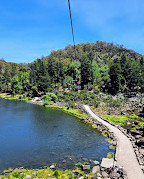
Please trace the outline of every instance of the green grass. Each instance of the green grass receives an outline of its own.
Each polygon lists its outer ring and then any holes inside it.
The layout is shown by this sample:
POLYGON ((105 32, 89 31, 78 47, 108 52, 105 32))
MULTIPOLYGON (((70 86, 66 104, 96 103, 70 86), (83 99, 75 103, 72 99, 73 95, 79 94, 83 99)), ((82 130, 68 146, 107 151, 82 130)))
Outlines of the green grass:
POLYGON ((140 127, 142 127, 144 124, 144 122, 139 122, 138 125, 140 127))
POLYGON ((0 174, 0 178, 3 179, 7 178, 10 179, 25 179, 26 174, 27 175, 30 175, 32 179, 35 178, 49 178, 66 179, 73 179, 78 177, 83 176, 84 178, 91 179, 92 175, 93 176, 95 175, 91 173, 91 170, 89 173, 85 173, 85 172, 80 169, 82 168, 76 167, 74 168, 76 169, 68 170, 53 170, 47 167, 46 167, 39 169, 25 169, 22 167, 15 169, 11 169, 5 170, 0 174))
POLYGON ((109 159, 114 158, 114 154, 111 152, 110 151, 107 155, 107 159, 108 157, 109 159))
POLYGON ((32 179, 33 178, 46 178, 50 177, 55 178, 55 177, 60 179, 63 178, 67 179, 71 178, 72 179, 74 178, 74 174, 69 170, 65 170, 65 171, 58 170, 54 171, 47 167, 46 167, 42 169, 29 169, 31 170, 24 169, 21 167, 22 168, 12 170, 12 169, 7 170, 3 171, 3 173, 4 174, 0 175, 1 179, 7 178, 10 179, 14 179, 18 178, 20 179, 24 179, 26 175, 30 175, 32 179))
POLYGON ((125 122, 128 118, 127 116, 123 116, 109 115, 103 115, 103 117, 109 121, 110 121, 116 124, 121 124, 121 126, 123 126, 125 122))
POLYGON ((15 96, 13 97, 5 97, 5 99, 12 100, 22 101, 26 102, 32 99, 28 97, 19 99, 19 96, 15 96))
MULTIPOLYGON (((130 121, 140 120, 140 117, 139 117, 134 114, 130 116, 128 116, 124 115, 126 116, 118 115, 103 115, 103 117, 109 121, 113 122, 115 124, 119 124, 123 127, 127 119, 132 120, 130 121)), ((138 126, 142 126, 144 123, 144 122, 140 122, 138 125, 138 126)))
MULTIPOLYGON (((4 98, 8 96, 8 93, 0 93, 0 98, 4 98)), ((9 96, 10 96, 10 95, 9 94, 9 96)))
POLYGON ((116 148, 116 146, 110 145, 111 146, 108 148, 113 149, 115 150, 116 148))
POLYGON ((61 110, 65 112, 73 115, 78 118, 82 119, 83 118, 87 118, 90 116, 83 113, 81 113, 76 109, 71 108, 67 109, 68 108, 64 106, 52 105, 46 105, 45 107, 57 109, 61 110))

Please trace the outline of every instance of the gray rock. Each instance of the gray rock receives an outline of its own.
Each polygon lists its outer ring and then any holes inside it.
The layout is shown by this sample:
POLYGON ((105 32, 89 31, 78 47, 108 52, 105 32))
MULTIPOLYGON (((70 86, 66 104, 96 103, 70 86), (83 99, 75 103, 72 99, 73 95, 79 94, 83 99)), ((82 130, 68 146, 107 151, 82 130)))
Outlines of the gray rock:
POLYGON ((102 173, 103 178, 104 177, 108 177, 109 176, 104 170, 102 173))
POLYGON ((136 145, 139 146, 144 146, 144 137, 142 137, 142 138, 136 141, 136 145))
POLYGON ((141 135, 137 135, 136 134, 135 139, 139 139, 143 137, 141 135))
POLYGON ((131 131, 131 135, 133 136, 140 135, 142 134, 138 131, 136 130, 132 130, 134 131, 131 131))
POLYGON ((92 162, 96 165, 97 165, 101 164, 97 161, 94 161, 92 162))
POLYGON ((106 169, 113 167, 114 163, 114 159, 103 158, 101 164, 102 169, 103 168, 108 168, 106 169))
POLYGON ((56 166, 52 165, 51 164, 50 169, 54 169, 55 167, 56 166))
POLYGON ((115 142, 114 140, 112 143, 113 146, 116 146, 117 144, 116 140, 115 142))
POLYGON ((94 166, 92 169, 92 173, 94 174, 100 171, 100 167, 98 166, 94 166))
POLYGON ((89 170, 90 169, 90 165, 82 165, 82 169, 85 170, 89 170))
POLYGON ((88 161, 88 159, 87 158, 83 158, 84 161, 88 161))
POLYGON ((97 173, 97 177, 101 177, 101 174, 99 173, 97 173))
POLYGON ((120 176, 115 170, 110 173, 110 178, 113 179, 118 179, 120 176))
POLYGON ((26 179, 31 179, 31 176, 30 175, 26 175, 25 178, 26 179))

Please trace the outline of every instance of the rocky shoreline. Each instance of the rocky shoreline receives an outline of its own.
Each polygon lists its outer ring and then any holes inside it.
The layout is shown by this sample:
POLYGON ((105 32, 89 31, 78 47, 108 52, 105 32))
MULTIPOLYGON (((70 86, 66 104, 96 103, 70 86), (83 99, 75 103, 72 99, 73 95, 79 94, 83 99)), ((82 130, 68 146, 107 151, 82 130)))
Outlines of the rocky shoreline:
MULTIPOLYGON (((114 179, 119 178, 127 179, 126 171, 120 166, 117 166, 117 139, 115 135, 111 132, 110 132, 108 128, 101 123, 95 120, 91 117, 89 118, 83 118, 82 120, 86 121, 84 122, 89 122, 95 124, 97 129, 102 132, 108 131, 107 136, 111 141, 111 144, 116 147, 116 152, 114 158, 115 159, 107 159, 111 161, 111 164, 107 167, 103 167, 106 165, 103 165, 104 161, 106 161, 106 159, 107 158, 103 158, 102 163, 93 167, 92 172, 95 173, 95 171, 99 172, 98 175, 98 179, 101 179, 101 177, 109 179, 108 178, 114 179)), ((132 133, 128 130, 125 129, 120 126, 113 123, 99 116, 102 119, 112 125, 116 127, 125 135, 129 138, 131 142, 136 155, 137 159, 142 170, 144 173, 144 141, 139 140, 135 139, 139 136, 140 138, 143 137, 144 133, 144 127, 139 127, 139 130, 142 132, 134 131, 132 133), (138 134, 137 137, 136 137, 135 133, 138 134)), ((81 111, 85 112, 82 104, 76 104, 76 108, 77 108, 81 111)), ((83 169, 87 167, 87 166, 82 167, 83 169)), ((35 104, 37 104, 36 102, 35 104)), ((89 167, 88 165, 88 169, 89 167)))
MULTIPOLYGON (((103 158, 99 168, 98 175, 97 174, 97 179, 102 179, 102 176, 105 179, 116 179, 120 178, 123 179, 127 179, 127 175, 125 169, 120 166, 118 166, 116 160, 117 162, 117 157, 116 152, 114 156, 114 158, 110 159, 107 158, 103 158)), ((117 139, 113 132, 110 132, 108 128, 101 123, 95 120, 91 117, 87 119, 82 119, 85 121, 87 121, 96 125, 96 127, 99 131, 103 132, 107 131, 107 135, 108 137, 111 141, 110 143, 114 146, 116 147, 117 145, 117 139)), ((96 168, 98 170, 97 166, 94 166, 92 170, 93 171, 95 171, 96 168)))
MULTIPOLYGON (((83 118, 82 120, 94 124, 91 126, 95 125, 98 130, 104 133, 106 130, 107 132, 107 137, 111 140, 111 144, 116 147, 116 152, 114 156, 114 159, 111 159, 103 158, 101 164, 98 163, 100 162, 95 161, 95 165, 92 169, 92 173, 95 174, 97 173, 97 179, 103 179, 101 178, 108 179, 119 179, 117 178, 123 179, 127 179, 127 175, 125 170, 121 166, 117 166, 117 139, 114 133, 110 132, 108 128, 98 121, 95 120, 91 117, 87 118, 83 118)), ((144 133, 144 127, 142 127, 136 130, 131 133, 130 131, 125 129, 118 125, 116 125, 113 123, 99 116, 102 119, 112 125, 116 127, 125 135, 129 138, 133 146, 133 148, 137 157, 137 159, 142 170, 144 173, 144 143, 143 139, 142 141, 139 140, 138 135, 143 137, 144 133)), ((76 108, 83 112, 85 112, 83 105, 79 104, 76 104, 76 108)), ((42 101, 38 100, 34 100, 32 101, 28 101, 28 103, 37 104, 42 104, 42 101)), ((88 165, 82 165, 82 169, 85 170, 90 169, 90 166, 88 165)), ((56 104, 61 106, 63 104, 56 104)), ((80 179, 84 178, 82 177, 80 177, 80 179)), ((94 178, 95 178, 95 176, 91 177, 94 178)), ((27 175, 25 178, 27 179, 27 175)))
MULTIPOLYGON (((143 127, 135 128, 137 129, 131 132, 130 131, 125 129, 118 125, 116 125, 113 123, 99 116, 98 117, 119 129, 124 135, 128 137, 131 142, 135 153, 140 166, 144 174, 144 143, 143 139, 144 133, 143 134, 144 130, 144 125, 143 127)), ((93 119, 89 120, 92 122, 93 122, 98 125, 98 129, 103 131, 104 130, 108 130, 107 127, 103 126, 103 124, 99 124, 99 122, 98 122, 93 119)), ((112 139, 113 141, 114 146, 117 142, 117 140, 113 133, 108 133, 108 137, 112 139)), ((117 160, 117 149, 116 147, 116 152, 114 160, 115 160, 115 166, 117 166, 116 162, 117 160)), ((113 170, 116 172, 114 172, 115 177, 113 178, 117 178, 116 169, 113 170)), ((111 175, 108 176, 111 178, 111 175)), ((126 173, 125 171, 124 169, 124 173, 126 173)), ((125 177, 126 179, 126 176, 125 177)))

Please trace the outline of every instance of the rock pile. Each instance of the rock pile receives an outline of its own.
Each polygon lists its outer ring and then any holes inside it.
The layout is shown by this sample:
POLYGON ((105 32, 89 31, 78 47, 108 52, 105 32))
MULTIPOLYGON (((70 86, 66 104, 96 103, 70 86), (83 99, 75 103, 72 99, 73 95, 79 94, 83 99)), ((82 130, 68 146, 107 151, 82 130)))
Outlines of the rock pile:
MULTIPOLYGON (((92 173, 95 175, 91 178, 101 179, 103 178, 104 179, 127 179, 127 175, 125 170, 121 167, 119 167, 117 166, 115 161, 114 160, 114 159, 103 158, 101 164, 98 163, 100 162, 94 161, 92 162, 97 164, 96 165, 96 167, 95 165, 92 169, 92 173)), ((89 171, 90 167, 90 164, 89 166, 87 165, 82 165, 83 170, 87 170, 88 169, 89 171)))
POLYGON ((127 175, 125 170, 121 167, 119 167, 117 166, 115 161, 113 160, 115 159, 111 159, 103 158, 101 164, 102 177, 106 179, 106 178, 109 179, 107 178, 112 179, 127 179, 127 175))

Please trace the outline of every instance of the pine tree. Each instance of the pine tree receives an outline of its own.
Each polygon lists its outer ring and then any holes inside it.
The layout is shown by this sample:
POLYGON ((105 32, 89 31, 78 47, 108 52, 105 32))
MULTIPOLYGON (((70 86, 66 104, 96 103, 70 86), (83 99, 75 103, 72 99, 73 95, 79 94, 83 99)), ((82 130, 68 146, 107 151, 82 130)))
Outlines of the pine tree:
POLYGON ((114 60, 110 66, 110 72, 109 70, 110 80, 110 85, 109 92, 114 95, 118 92, 121 86, 121 69, 120 62, 118 58, 114 59, 114 60))

